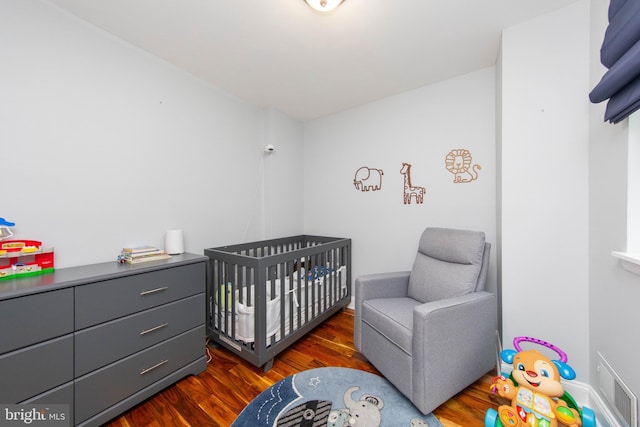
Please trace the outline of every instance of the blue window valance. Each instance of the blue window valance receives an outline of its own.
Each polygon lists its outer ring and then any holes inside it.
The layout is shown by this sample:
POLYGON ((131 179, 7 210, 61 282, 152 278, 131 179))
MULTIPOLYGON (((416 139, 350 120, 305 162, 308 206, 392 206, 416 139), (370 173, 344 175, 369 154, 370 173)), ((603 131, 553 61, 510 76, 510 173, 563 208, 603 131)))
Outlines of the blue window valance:
POLYGON ((601 48, 600 55, 602 64, 609 69, 589 95, 591 102, 598 103, 608 99, 604 120, 613 123, 618 123, 640 108, 640 0, 611 0, 608 13, 609 22, 601 48))

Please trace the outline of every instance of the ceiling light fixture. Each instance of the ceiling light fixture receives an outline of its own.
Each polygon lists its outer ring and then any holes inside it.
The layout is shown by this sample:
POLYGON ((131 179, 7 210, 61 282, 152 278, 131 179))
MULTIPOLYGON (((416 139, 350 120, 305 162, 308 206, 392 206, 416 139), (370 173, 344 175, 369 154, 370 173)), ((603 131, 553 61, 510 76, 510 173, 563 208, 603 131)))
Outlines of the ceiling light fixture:
POLYGON ((345 0, 305 0, 308 5, 314 9, 321 12, 328 12, 334 9, 341 4, 345 0))

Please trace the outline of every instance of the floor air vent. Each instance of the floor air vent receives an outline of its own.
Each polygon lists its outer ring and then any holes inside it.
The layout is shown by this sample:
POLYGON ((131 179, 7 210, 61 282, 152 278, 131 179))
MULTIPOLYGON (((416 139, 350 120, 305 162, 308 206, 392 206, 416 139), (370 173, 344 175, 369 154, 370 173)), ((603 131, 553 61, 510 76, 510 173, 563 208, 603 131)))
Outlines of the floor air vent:
POLYGON ((638 413, 637 398, 625 384, 600 353, 598 351, 597 373, 598 371, 598 384, 599 390, 621 420, 625 422, 627 427, 638 427, 638 413))

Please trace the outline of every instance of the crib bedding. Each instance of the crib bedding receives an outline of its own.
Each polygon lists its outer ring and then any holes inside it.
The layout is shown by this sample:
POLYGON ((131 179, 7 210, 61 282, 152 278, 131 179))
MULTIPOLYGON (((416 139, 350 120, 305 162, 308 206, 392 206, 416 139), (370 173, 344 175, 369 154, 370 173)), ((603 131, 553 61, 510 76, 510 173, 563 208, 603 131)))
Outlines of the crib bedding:
MULTIPOLYGON (((324 310, 325 304, 334 304, 347 293, 347 281, 346 266, 340 266, 337 270, 324 274, 321 270, 320 274, 309 272, 308 277, 312 280, 305 280, 305 273, 299 275, 286 276, 284 280, 284 299, 281 295, 281 280, 276 278, 273 282, 269 280, 266 284, 266 334, 267 342, 272 336, 277 341, 281 339, 283 327, 285 336, 298 329, 324 310), (328 293, 324 283, 331 284, 335 281, 339 286, 339 291, 333 299, 328 293), (276 289, 275 293, 271 296, 271 289, 276 289), (284 322, 280 321, 284 315, 284 322), (280 307, 283 302, 285 307, 280 307)), ((215 326, 219 328, 217 310, 221 308, 226 312, 220 316, 223 320, 219 324, 226 325, 226 332, 233 337, 231 323, 235 319, 235 339, 247 343, 255 342, 255 284, 248 288, 235 289, 234 285, 229 283, 226 288, 221 286, 222 291, 214 306, 215 326), (233 306, 235 316, 230 312, 233 306)))

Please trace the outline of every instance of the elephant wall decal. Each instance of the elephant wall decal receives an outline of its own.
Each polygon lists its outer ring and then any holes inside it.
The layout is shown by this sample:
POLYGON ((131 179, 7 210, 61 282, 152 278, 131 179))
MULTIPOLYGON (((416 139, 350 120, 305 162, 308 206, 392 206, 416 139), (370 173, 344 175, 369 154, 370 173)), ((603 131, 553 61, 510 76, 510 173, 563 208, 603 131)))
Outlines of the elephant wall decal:
POLYGON ((376 191, 381 189, 382 185, 382 177, 384 173, 383 170, 375 168, 371 168, 364 166, 358 169, 355 174, 354 178, 353 183, 356 189, 363 192, 373 190, 371 191, 376 191))

